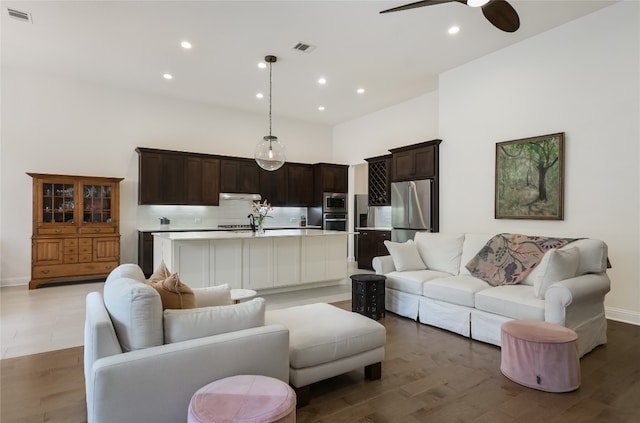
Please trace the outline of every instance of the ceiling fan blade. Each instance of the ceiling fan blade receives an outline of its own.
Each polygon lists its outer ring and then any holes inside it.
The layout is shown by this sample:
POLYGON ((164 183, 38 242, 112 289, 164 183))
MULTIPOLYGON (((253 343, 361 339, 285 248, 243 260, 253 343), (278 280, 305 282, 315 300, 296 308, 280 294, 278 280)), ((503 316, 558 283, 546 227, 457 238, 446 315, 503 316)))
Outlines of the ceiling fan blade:
POLYGON ((482 7, 482 11, 485 17, 497 28, 506 32, 514 32, 520 28, 520 22, 518 14, 512 6, 504 0, 494 0, 482 7))
POLYGON ((444 3, 455 2, 465 3, 466 5, 466 0, 423 0, 425 1, 420 1, 393 8, 381 11, 380 14, 399 11, 428 6, 430 6, 444 3))

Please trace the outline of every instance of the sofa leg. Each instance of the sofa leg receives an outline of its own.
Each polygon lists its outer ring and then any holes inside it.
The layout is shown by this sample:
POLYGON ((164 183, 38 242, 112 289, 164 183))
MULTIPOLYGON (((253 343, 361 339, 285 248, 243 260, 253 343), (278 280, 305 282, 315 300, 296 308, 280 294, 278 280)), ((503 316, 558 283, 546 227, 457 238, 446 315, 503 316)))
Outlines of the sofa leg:
POLYGON ((299 408, 308 405, 310 401, 310 385, 305 385, 307 386, 299 387, 294 387, 292 386, 296 394, 297 399, 297 403, 296 407, 299 408))
POLYGON ((365 367, 365 378, 369 380, 376 380, 381 379, 381 362, 379 362, 366 366, 365 367))

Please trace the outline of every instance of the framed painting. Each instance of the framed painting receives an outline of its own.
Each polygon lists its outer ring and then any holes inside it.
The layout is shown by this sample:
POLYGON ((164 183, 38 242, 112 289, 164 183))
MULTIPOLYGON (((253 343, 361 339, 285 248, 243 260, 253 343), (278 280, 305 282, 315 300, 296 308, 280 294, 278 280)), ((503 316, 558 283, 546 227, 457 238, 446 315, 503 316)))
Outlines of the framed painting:
POLYGON ((563 220, 564 168, 564 133, 558 133, 529 138, 496 143, 495 174, 495 219, 504 219, 563 220))

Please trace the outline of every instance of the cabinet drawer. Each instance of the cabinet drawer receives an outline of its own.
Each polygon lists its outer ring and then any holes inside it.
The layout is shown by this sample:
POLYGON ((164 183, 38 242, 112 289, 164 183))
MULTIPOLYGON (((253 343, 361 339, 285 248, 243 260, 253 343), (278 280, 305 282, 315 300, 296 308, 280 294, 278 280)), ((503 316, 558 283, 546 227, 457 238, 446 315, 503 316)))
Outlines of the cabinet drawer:
POLYGON ((78 231, 82 234, 111 234, 115 233, 115 228, 113 227, 81 227, 78 231))
POLYGON ((81 245, 78 250, 78 251, 80 255, 87 254, 91 255, 92 253, 92 248, 91 244, 87 245, 81 245))
POLYGON ((67 255, 77 255, 78 253, 78 247, 74 246, 65 246, 64 249, 64 254, 67 255))
POLYGON ((78 255, 76 254, 65 254, 64 257, 64 263, 67 264, 77 263, 78 261, 78 255))
POLYGON ((92 254, 90 253, 88 254, 84 253, 86 254, 81 254, 80 253, 78 262, 84 263, 91 262, 92 260, 92 254))
POLYGON ((79 244, 81 248, 83 247, 87 247, 91 248, 92 244, 92 238, 80 238, 79 240, 79 244))
POLYGON ((65 238, 63 241, 64 248, 65 247, 77 247, 78 245, 78 238, 65 238))
POLYGON ((38 234, 43 235, 51 235, 72 234, 76 234, 78 230, 74 227, 63 227, 55 228, 51 227, 53 228, 38 228, 38 234))
POLYGON ((118 262, 103 262, 99 263, 81 263, 45 266, 33 266, 33 270, 32 279, 50 279, 54 278, 61 279, 66 277, 71 278, 76 278, 82 276, 95 276, 108 275, 114 268, 118 266, 118 262))

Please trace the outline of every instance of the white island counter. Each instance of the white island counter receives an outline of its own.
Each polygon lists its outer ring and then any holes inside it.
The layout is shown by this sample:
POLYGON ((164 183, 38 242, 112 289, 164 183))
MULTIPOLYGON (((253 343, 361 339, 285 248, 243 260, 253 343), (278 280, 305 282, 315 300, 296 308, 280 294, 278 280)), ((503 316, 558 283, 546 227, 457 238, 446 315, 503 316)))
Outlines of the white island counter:
POLYGON ((158 268, 162 259, 172 272, 177 272, 181 280, 191 287, 205 287, 228 283, 233 288, 260 290, 289 287, 295 288, 305 284, 341 284, 347 277, 347 242, 348 232, 313 229, 288 229, 284 230, 267 230, 263 235, 247 231, 183 232, 170 232, 154 233, 154 268, 158 268))

